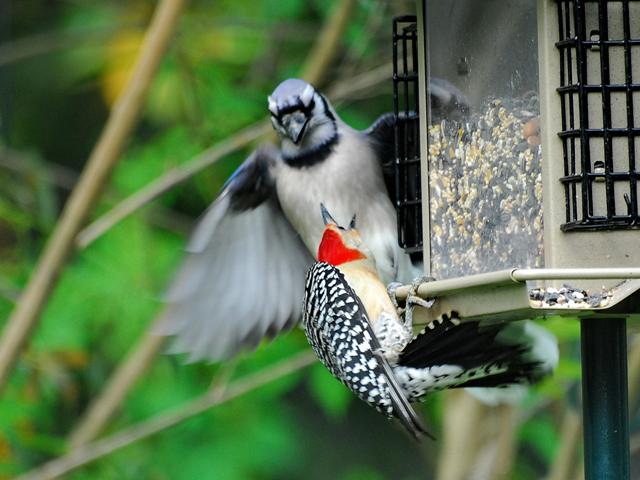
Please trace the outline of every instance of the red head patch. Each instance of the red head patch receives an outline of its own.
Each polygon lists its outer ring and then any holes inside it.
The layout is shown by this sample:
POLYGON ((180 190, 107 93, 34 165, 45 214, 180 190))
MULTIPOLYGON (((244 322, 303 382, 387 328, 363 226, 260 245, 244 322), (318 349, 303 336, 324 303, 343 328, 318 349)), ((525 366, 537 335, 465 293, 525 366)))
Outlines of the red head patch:
POLYGON ((326 227, 318 249, 318 261, 327 263, 336 266, 352 261, 367 258, 360 250, 347 247, 344 243, 342 234, 347 232, 339 231, 336 226, 331 224, 326 227))

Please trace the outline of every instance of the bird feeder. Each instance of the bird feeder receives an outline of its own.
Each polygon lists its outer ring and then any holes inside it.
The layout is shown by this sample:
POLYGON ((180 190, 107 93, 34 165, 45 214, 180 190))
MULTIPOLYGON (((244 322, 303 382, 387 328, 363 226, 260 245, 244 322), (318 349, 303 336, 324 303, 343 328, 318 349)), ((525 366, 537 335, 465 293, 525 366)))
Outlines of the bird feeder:
POLYGON ((455 310, 465 319, 508 321, 557 315, 580 318, 581 327, 586 478, 629 478, 626 348, 626 321, 640 310, 640 1, 570 0, 449 0, 417 0, 417 16, 394 19, 394 101, 396 117, 396 176, 399 243, 410 253, 423 252, 426 273, 438 280, 419 286, 419 295, 437 298, 433 308, 421 312, 425 322, 455 310))

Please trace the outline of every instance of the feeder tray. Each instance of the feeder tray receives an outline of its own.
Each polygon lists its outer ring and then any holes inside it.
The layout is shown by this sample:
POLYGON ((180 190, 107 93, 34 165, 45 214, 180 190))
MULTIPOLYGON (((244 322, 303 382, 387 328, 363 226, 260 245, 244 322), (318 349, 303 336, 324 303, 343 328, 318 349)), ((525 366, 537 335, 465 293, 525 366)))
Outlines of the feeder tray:
MULTIPOLYGON (((618 318, 635 316, 640 320, 640 268, 582 269, 526 269, 515 268, 506 270, 424 283, 419 286, 417 293, 423 298, 436 298, 435 304, 430 309, 417 309, 414 317, 416 325, 425 324, 449 314, 455 310, 462 321, 471 320, 481 320, 485 322, 497 322, 512 321, 553 316, 565 316, 577 318, 602 317, 618 318), (579 305, 540 305, 539 301, 531 298, 534 290, 538 288, 538 284, 551 280, 562 280, 570 283, 572 290, 581 292, 580 282, 585 280, 606 282, 612 279, 622 279, 618 285, 604 289, 604 302, 599 306, 592 306, 585 302, 579 305)), ((404 287, 396 292, 399 298, 405 298, 409 287, 404 287)))

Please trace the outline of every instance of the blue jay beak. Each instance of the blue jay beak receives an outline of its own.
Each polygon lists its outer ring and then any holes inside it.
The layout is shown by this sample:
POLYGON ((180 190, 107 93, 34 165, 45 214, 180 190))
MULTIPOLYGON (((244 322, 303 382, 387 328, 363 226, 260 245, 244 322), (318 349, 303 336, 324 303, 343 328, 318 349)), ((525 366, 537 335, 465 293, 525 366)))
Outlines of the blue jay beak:
POLYGON ((283 133, 295 144, 298 145, 303 139, 310 119, 302 112, 296 112, 285 116, 282 120, 283 133))
POLYGON ((301 123, 293 119, 285 128, 288 136, 294 144, 298 145, 303 138, 309 121, 306 117, 301 123))

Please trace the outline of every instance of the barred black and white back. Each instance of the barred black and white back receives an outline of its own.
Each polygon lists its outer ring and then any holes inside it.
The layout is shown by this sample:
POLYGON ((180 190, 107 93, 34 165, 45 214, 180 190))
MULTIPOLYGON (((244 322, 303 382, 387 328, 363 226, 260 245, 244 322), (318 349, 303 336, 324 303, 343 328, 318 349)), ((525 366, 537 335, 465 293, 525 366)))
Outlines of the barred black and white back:
POLYGON ((371 328, 364 306, 347 282, 343 274, 336 267, 319 261, 309 271, 305 286, 303 325, 309 343, 320 360, 336 378, 341 381, 362 400, 369 404, 388 417, 397 417, 415 438, 427 433, 402 391, 387 360, 380 353, 380 345, 371 328))

